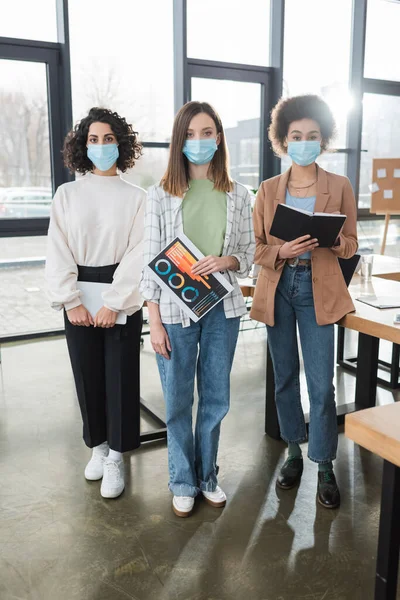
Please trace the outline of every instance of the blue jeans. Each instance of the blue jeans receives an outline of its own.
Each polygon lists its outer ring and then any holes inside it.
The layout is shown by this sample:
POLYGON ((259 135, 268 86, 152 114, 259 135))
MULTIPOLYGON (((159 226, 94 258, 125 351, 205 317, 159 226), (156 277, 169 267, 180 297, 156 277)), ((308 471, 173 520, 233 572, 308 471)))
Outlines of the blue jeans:
POLYGON ((189 327, 183 328, 181 324, 164 324, 171 343, 172 350, 169 361, 157 354, 157 359, 166 406, 169 472, 170 477, 169 488, 174 495, 195 497, 199 491, 214 491, 217 485, 217 476, 218 472, 217 459, 221 421, 229 410, 230 396, 230 375, 239 329, 240 318, 226 318, 222 302, 221 302, 197 323, 191 322, 189 327), (199 400, 194 438, 192 424, 192 410, 194 399, 194 383, 197 366, 197 383, 199 400))
POLYGON ((318 463, 328 463, 336 458, 338 438, 335 399, 335 392, 333 384, 334 366, 334 325, 319 326, 316 321, 312 285, 311 269, 306 266, 291 267, 285 266, 277 289, 275 303, 275 327, 267 326, 269 347, 271 352, 275 377, 276 402, 282 438, 287 442, 298 443, 307 440, 305 421, 300 398, 299 363, 296 323, 298 324, 310 405, 309 445, 308 455, 311 460, 318 463))

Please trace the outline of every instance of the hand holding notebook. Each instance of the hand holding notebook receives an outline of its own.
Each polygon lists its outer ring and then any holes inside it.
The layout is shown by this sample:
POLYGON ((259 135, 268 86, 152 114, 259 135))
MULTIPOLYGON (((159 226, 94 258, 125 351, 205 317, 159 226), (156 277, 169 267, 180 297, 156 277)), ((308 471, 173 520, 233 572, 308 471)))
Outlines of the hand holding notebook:
POLYGON ((270 231, 270 235, 289 242, 308 234, 313 238, 317 239, 320 248, 332 248, 346 220, 346 215, 335 213, 312 213, 308 211, 296 208, 283 204, 278 204, 270 231))
MULTIPOLYGON (((77 283, 77 287, 81 292, 80 298, 82 303, 94 319, 99 310, 103 307, 104 303, 102 295, 105 292, 110 288, 111 284, 94 282, 78 281, 77 283)), ((115 324, 122 325, 126 324, 127 320, 126 314, 119 312, 115 324)))

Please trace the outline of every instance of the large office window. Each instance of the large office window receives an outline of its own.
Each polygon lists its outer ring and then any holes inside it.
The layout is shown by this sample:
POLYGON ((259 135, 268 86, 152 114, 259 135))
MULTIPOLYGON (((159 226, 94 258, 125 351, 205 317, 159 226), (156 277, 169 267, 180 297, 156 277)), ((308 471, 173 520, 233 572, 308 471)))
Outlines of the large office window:
POLYGON ((372 162, 374 158, 396 158, 400 157, 400 95, 396 97, 376 94, 364 94, 363 106, 362 148, 366 151, 361 153, 359 208, 369 208, 371 204, 371 193, 369 187, 372 183, 372 162))
POLYGON ((125 174, 122 175, 123 178, 132 183, 146 189, 160 181, 167 168, 169 153, 168 148, 161 148, 143 147, 143 155, 137 161, 134 167, 125 174))
POLYGON ((254 65, 266 66, 270 64, 269 50, 270 0, 247 0, 244 6, 243 0, 187 0, 187 53, 190 58, 254 65))
POLYGON ((109 0, 69 0, 69 12, 73 115, 75 120, 82 118, 92 106, 106 107, 116 111, 127 119, 139 133, 143 142, 167 142, 170 138, 174 113, 173 36, 173 9, 172 0, 148 0, 139 3, 128 0, 119 0, 117 6, 111 6, 109 0), (116 8, 115 18, 109 19, 116 8))
POLYGON ((191 82, 192 100, 207 101, 212 104, 220 115, 224 128, 230 156, 230 166, 232 177, 242 183, 252 188, 258 188, 260 177, 260 129, 261 107, 261 84, 226 80, 218 80, 193 77, 191 82))
POLYGON ((0 148, 0 219, 13 219, 49 217, 52 194, 50 159, 49 124, 47 98, 46 67, 45 63, 26 62, 0 59, 0 79, 2 83, 0 94, 0 129, 2 133, 2 144, 0 148))
POLYGON ((32 0, 13 0, 10 2, 5 1, 1 5, 0 28, 0 37, 15 38, 53 42, 57 42, 56 9, 56 0, 40 0, 36 2, 32 0))
POLYGON ((368 0, 366 39, 364 76, 370 78, 386 80, 400 81, 399 41, 400 19, 400 3, 396 0, 368 0))
MULTIPOLYGON (((351 42, 352 2, 348 0, 286 0, 285 7, 283 94, 289 96, 312 93, 320 95, 328 102, 334 114, 339 134, 332 145, 336 148, 345 148, 346 142, 348 112, 351 107, 351 96, 348 89, 351 42)), ((345 158, 337 159, 337 155, 326 155, 322 161, 325 167, 333 171, 341 173, 345 158)))
POLYGON ((6 337, 24 334, 63 329, 63 312, 53 310, 50 305, 46 293, 46 288, 44 274, 44 259, 46 251, 46 237, 0 238, 0 282, 1 296, 0 319, 0 337, 6 337))

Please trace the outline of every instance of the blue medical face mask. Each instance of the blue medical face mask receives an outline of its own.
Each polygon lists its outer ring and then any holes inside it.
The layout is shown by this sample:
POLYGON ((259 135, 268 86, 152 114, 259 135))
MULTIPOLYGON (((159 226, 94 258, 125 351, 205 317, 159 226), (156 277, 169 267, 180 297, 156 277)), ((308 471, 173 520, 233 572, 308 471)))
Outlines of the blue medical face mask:
POLYGON ((190 162, 197 165, 201 165, 209 163, 212 159, 214 155, 218 148, 216 141, 213 137, 212 139, 192 140, 186 140, 183 147, 182 151, 189 161, 190 162))
POLYGON ((117 144, 89 144, 87 147, 87 156, 95 166, 95 167, 101 171, 108 171, 116 162, 119 156, 119 152, 117 144))
POLYGON ((297 164, 301 166, 307 166, 313 163, 321 153, 321 141, 293 141, 288 143, 288 154, 293 161, 297 164))

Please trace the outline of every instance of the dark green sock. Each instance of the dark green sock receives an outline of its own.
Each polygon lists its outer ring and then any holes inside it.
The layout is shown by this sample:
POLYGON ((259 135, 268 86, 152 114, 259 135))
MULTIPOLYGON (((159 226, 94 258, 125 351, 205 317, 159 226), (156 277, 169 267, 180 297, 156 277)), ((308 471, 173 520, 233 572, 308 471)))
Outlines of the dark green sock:
POLYGON ((325 472, 332 471, 333 469, 333 463, 331 462, 327 463, 321 464, 318 465, 318 470, 321 472, 325 472))
POLYGON ((302 456, 302 451, 298 443, 289 443, 288 446, 288 457, 295 458, 301 458, 302 456))

